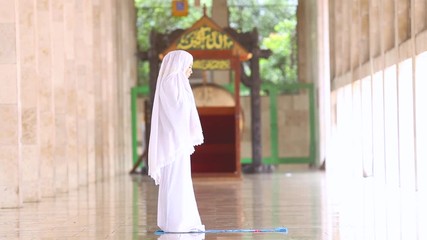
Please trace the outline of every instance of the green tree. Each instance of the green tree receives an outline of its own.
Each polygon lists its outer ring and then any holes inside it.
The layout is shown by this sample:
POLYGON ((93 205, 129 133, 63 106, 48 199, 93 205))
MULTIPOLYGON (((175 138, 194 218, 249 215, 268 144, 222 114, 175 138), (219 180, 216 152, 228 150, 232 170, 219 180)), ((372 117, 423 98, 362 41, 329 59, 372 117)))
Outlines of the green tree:
MULTIPOLYGON (((171 0, 161 0, 157 1, 147 0, 135 0, 135 6, 137 10, 137 32, 138 46, 139 50, 144 51, 148 50, 150 48, 149 37, 152 30, 162 33, 166 33, 178 29, 185 29, 191 27, 194 22, 201 18, 203 12, 202 7, 197 8, 191 7, 188 16, 184 17, 173 17, 171 11, 171 0)), ((148 83, 149 69, 148 62, 139 62, 138 71, 138 85, 147 85, 148 83)), ((208 8, 211 5, 209 1, 201 1, 201 6, 205 3, 208 8)))
MULTIPOLYGON (((230 26, 240 32, 250 32, 256 25, 259 35, 260 48, 269 49, 273 52, 270 58, 261 60, 260 64, 261 74, 261 78, 264 84, 273 84, 280 87, 288 83, 294 83, 298 81, 297 72, 296 18, 296 0, 228 0, 230 26)), ((152 30, 163 33, 170 32, 176 29, 185 29, 189 27, 202 16, 203 12, 202 7, 196 8, 190 6, 189 16, 185 17, 171 17, 171 4, 170 0, 153 1, 151 0, 135 0, 135 5, 137 9, 137 17, 138 39, 139 49, 144 51, 149 49, 149 37, 152 30)), ((148 62, 140 63, 138 84, 148 84, 148 62)), ((201 6, 206 5, 209 11, 212 0, 201 0, 201 6)), ((189 1, 191 5, 193 1, 189 1)))
POLYGON ((228 0, 230 15, 230 26, 238 31, 245 32, 251 31, 256 25, 259 35, 260 48, 269 49, 272 51, 272 55, 267 59, 260 60, 260 73, 263 84, 273 84, 280 88, 289 83, 295 83, 298 81, 297 70, 297 52, 296 29, 296 11, 297 1, 269 0, 228 0))
POLYGON ((268 37, 263 39, 262 44, 265 48, 272 50, 272 56, 268 59, 262 59, 260 63, 261 67, 261 75, 263 80, 279 86, 280 87, 287 84, 298 82, 297 69, 297 57, 296 36, 295 31, 296 23, 295 19, 286 19, 279 22, 275 27, 275 32, 271 33, 268 37))

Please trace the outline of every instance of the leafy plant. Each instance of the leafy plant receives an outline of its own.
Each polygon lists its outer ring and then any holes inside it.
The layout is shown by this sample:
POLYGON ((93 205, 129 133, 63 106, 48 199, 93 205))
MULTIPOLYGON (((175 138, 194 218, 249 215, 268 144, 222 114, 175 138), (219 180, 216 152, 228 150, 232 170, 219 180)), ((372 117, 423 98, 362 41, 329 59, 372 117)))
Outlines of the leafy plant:
MULTIPOLYGON (((201 18, 203 12, 202 7, 190 10, 188 16, 184 17, 174 17, 171 13, 171 0, 162 0, 158 1, 146 0, 135 0, 135 6, 137 10, 137 35, 138 47, 140 51, 147 51, 150 47, 150 34, 152 30, 162 33, 170 32, 176 29, 185 29, 191 27, 194 22, 201 18)), ((137 85, 148 85, 149 67, 148 62, 139 62, 138 71, 138 81, 137 85)), ((201 6, 206 3, 206 6, 210 6, 209 1, 201 1, 201 6)))
MULTIPOLYGON (((263 84, 272 84, 282 89, 286 84, 298 82, 297 69, 296 19, 296 0, 228 0, 229 14, 229 26, 240 32, 250 32, 256 25, 259 36, 259 44, 262 49, 271 49, 272 55, 267 59, 260 60, 260 73, 263 84)), ((148 0, 135 0, 135 5, 137 9, 137 17, 138 39, 139 49, 145 51, 149 49, 149 38, 151 30, 163 33, 171 32, 176 29, 185 29, 189 27, 202 16, 203 11, 201 6, 206 5, 210 13, 211 0, 200 0, 200 7, 196 8, 190 4, 190 10, 188 16, 184 17, 171 17, 171 0, 154 1, 148 0)), ((138 84, 143 85, 148 84, 148 63, 140 63, 139 70, 139 79, 138 84)))
POLYGON ((273 84, 282 89, 287 84, 298 82, 297 69, 297 55, 296 22, 296 1, 270 0, 228 0, 230 15, 230 26, 238 31, 245 32, 252 31, 255 25, 259 34, 259 41, 261 49, 269 49, 273 52, 269 59, 260 59, 260 73, 263 83, 273 84))

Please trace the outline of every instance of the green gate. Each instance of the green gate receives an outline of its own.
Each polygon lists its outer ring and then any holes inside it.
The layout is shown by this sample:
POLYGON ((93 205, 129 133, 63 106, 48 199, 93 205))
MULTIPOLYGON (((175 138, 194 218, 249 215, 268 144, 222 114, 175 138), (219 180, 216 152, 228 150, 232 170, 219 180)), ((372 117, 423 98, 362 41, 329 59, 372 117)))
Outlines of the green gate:
MULTIPOLYGON (((315 108, 314 87, 312 83, 298 83, 286 85, 285 90, 288 92, 298 92, 306 90, 307 91, 309 108, 308 109, 309 119, 308 123, 309 125, 309 155, 302 157, 279 157, 279 138, 285 138, 288 136, 279 136, 279 128, 278 107, 278 97, 280 94, 278 89, 276 86, 263 84, 262 89, 263 90, 268 93, 270 101, 270 132, 271 130, 270 139, 271 143, 270 148, 271 156, 262 158, 263 164, 274 164, 297 163, 306 163, 312 165, 315 163, 316 146, 315 135, 315 108)), ((248 164, 252 162, 252 158, 243 158, 241 163, 248 164)), ((283 91, 282 87, 281 91, 283 91)))
MULTIPOLYGON (((315 143, 315 108, 314 87, 312 83, 296 83, 298 84, 286 85, 285 89, 290 92, 298 92, 302 90, 306 90, 308 94, 309 110, 309 155, 302 157, 279 157, 279 138, 285 138, 288 136, 279 136, 278 104, 278 96, 280 96, 279 90, 275 86, 269 85, 263 85, 263 90, 269 94, 270 104, 270 126, 271 156, 262 158, 263 164, 275 164, 298 163, 306 163, 312 165, 315 163, 316 146, 315 143)), ((141 86, 137 87, 133 87, 131 91, 131 101, 132 123, 132 149, 133 163, 135 164, 138 159, 138 127, 137 100, 138 96, 142 96, 147 97, 149 94, 148 86, 141 86)), ((241 161, 244 164, 248 164, 252 162, 252 158, 242 158, 241 161)), ((229 84, 224 86, 228 90, 233 92, 233 84, 229 84)), ((245 91, 246 87, 242 86, 242 91, 245 91)))

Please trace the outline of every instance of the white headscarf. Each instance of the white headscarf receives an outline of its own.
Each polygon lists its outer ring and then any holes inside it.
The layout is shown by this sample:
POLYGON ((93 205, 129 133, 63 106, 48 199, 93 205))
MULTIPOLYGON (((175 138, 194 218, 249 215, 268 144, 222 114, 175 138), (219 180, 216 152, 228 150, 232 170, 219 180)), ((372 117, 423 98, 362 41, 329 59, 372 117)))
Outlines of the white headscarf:
POLYGON ((184 154, 191 155, 194 151, 194 146, 199 145, 203 143, 203 135, 199 117, 195 103, 193 93, 188 79, 185 73, 192 63, 193 59, 192 55, 185 51, 181 50, 176 50, 168 53, 164 58, 162 62, 157 80, 152 113, 148 156, 149 174, 155 181, 155 185, 160 184, 161 174, 161 168, 173 162, 177 156, 184 154))

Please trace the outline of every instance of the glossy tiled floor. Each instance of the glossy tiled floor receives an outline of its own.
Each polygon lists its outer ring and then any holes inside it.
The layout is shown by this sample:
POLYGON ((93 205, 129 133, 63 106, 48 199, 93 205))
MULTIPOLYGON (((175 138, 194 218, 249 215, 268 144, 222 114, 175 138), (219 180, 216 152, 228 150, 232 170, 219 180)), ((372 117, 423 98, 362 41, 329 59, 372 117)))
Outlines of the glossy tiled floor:
POLYGON ((263 233, 187 235, 164 235, 160 237, 155 235, 156 225, 156 208, 157 190, 152 181, 146 176, 132 176, 126 175, 53 198, 45 199, 39 203, 26 203, 24 207, 19 209, 0 209, 0 239, 179 239, 228 239, 239 239, 243 240, 258 239, 339 239, 349 240, 354 239, 427 239, 427 234, 423 231, 427 219, 426 198, 412 193, 378 187, 373 180, 368 178, 357 182, 342 182, 320 171, 277 171, 271 174, 246 175, 240 180, 194 178, 195 189, 202 220, 208 229, 261 228, 270 228, 284 226, 289 230, 289 234, 271 233, 263 233))

